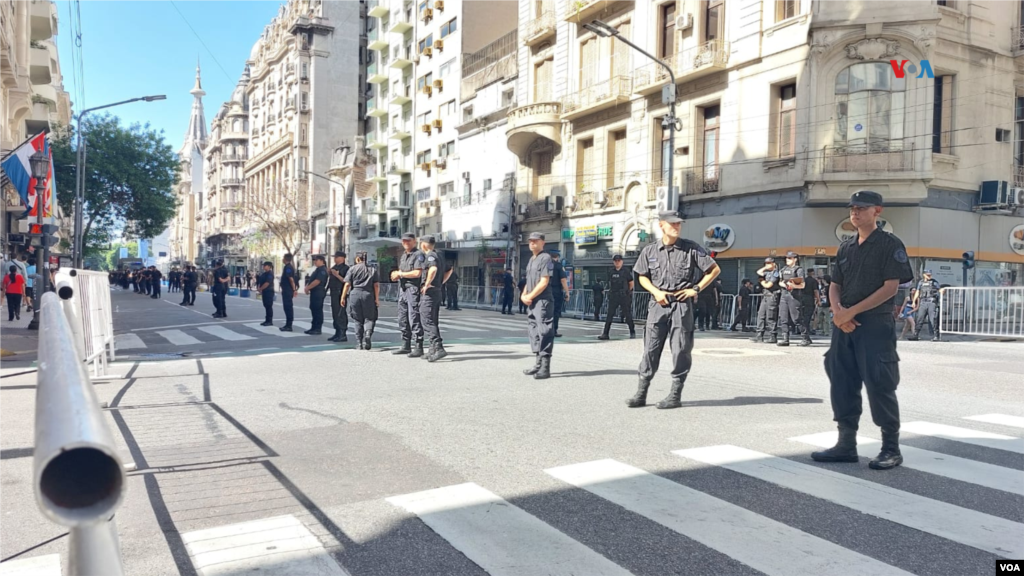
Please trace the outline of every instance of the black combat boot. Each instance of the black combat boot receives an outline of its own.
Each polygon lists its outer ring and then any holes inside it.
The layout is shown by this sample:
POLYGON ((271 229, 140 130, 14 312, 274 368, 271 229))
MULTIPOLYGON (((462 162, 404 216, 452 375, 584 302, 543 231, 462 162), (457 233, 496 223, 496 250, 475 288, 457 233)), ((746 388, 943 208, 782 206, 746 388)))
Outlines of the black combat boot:
POLYGON ((361 339, 360 344, 360 348, 363 350, 371 350, 372 347, 371 338, 370 336, 366 336, 365 338, 361 339))
POLYGON ((777 346, 786 347, 790 345, 790 333, 788 330, 784 332, 782 340, 776 342, 777 346))
POLYGON ((764 340, 764 333, 762 332, 755 332, 755 335, 751 338, 750 339, 751 342, 758 343, 762 343, 764 340))
POLYGON ((293 330, 291 324, 286 324, 280 328, 280 331, 287 332, 292 332, 293 330))
POLYGON ((410 340, 404 340, 401 348, 397 350, 392 351, 392 355, 401 355, 410 354, 412 350, 411 349, 411 344, 410 340))
POLYGON ((821 451, 812 452, 811 456, 814 461, 821 462, 843 462, 854 463, 859 462, 856 445, 856 430, 840 427, 839 430, 838 440, 835 446, 821 451))
POLYGON ((868 463, 870 468, 876 470, 888 470, 893 468, 902 464, 903 460, 899 447, 899 433, 882 433, 882 447, 880 453, 868 463))
POLYGON ((328 341, 333 342, 337 342, 340 340, 341 336, 337 331, 332 337, 328 338, 328 341))
POLYGON ((655 406, 659 409, 672 409, 681 407, 681 395, 684 385, 684 379, 674 379, 668 396, 655 406))
POLYGON ((597 337, 598 340, 609 340, 610 338, 608 334, 602 334, 597 337))
POLYGON ((777 334, 773 333, 772 333, 770 337, 766 342, 769 344, 776 344, 778 343, 778 339, 777 334))
POLYGON ((438 343, 434 348, 432 354, 428 358, 428 362, 435 362, 447 356, 447 353, 442 344, 438 343))
POLYGON ((909 336, 908 336, 907 340, 910 341, 918 341, 919 339, 919 335, 915 333, 909 336))
POLYGON ((422 341, 416 341, 415 345, 410 354, 409 355, 410 358, 419 358, 424 356, 423 345, 422 341))
POLYGON ((548 379, 550 376, 550 356, 548 357, 540 357, 539 367, 535 374, 533 375, 534 379, 548 379))
POLYGON ((646 403, 647 392, 651 382, 640 377, 637 391, 635 395, 629 399, 626 400, 626 405, 630 408, 645 407, 646 403))
POLYGON ((419 357, 425 360, 429 360, 436 351, 436 344, 432 342, 426 352, 422 353, 419 357))
POLYGON ((537 354, 536 357, 535 364, 533 367, 523 370, 523 374, 531 376, 534 375, 539 371, 541 362, 539 354, 537 354))
POLYGON ((631 330, 630 333, 630 339, 634 339, 636 338, 636 334, 635 330, 631 330))
POLYGON ((810 346, 812 343, 811 339, 807 336, 806 336, 800 341, 800 346, 807 347, 805 346, 810 346))

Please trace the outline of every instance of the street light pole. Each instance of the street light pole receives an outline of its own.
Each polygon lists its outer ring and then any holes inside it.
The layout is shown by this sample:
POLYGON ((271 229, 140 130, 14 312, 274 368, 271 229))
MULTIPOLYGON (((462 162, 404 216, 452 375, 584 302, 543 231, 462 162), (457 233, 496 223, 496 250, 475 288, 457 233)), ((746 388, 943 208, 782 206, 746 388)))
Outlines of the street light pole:
POLYGON ((156 95, 135 98, 110 104, 95 107, 83 110, 78 114, 77 129, 76 190, 74 208, 73 255, 73 264, 75 268, 81 268, 83 263, 84 241, 84 183, 85 179, 84 170, 86 158, 83 118, 89 112, 139 101, 149 102, 166 99, 166 95, 156 95))
POLYGON ((651 59, 663 67, 670 77, 670 84, 662 89, 662 103, 671 105, 669 115, 662 118, 662 129, 669 128, 669 145, 668 170, 669 176, 667 186, 666 210, 678 212, 679 208, 678 202, 679 196, 673 191, 674 173, 675 135, 679 121, 676 117, 676 79, 674 73, 669 65, 622 36, 618 30, 610 25, 600 20, 594 20, 583 27, 601 37, 614 37, 651 59))
MULTIPOLYGON (((46 177, 49 171, 50 159, 40 151, 36 151, 30 158, 30 168, 33 176, 36 180, 35 190, 36 194, 36 200, 37 222, 39 226, 39 237, 42 248, 42 262, 37 261, 36 270, 40 289, 33 302, 33 317, 26 329, 33 330, 39 330, 39 317, 42 298, 48 291, 49 269, 49 235, 43 232, 45 220, 44 215, 47 203, 44 196, 46 187, 46 177)), ((50 200, 55 202, 55 198, 50 200)))
POLYGON ((306 173, 339 185, 342 187, 342 197, 341 220, 340 224, 341 248, 342 251, 347 253, 346 245, 347 235, 345 231, 345 221, 347 197, 347 191, 345 188, 346 184, 333 178, 316 173, 309 170, 305 170, 306 173))

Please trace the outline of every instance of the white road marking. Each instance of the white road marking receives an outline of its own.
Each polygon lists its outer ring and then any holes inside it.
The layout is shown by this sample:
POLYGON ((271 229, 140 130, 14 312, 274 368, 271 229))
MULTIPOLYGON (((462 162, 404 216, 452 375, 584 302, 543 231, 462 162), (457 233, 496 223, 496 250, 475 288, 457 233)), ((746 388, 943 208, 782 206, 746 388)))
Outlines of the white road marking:
MULTIPOLYGON (((928 473, 1016 494, 1024 495, 1024 471, 1017 470, 903 445, 899 448, 905 458, 903 467, 919 470, 928 473)), ((826 448, 833 446, 837 440, 838 432, 833 431, 791 438, 790 440, 814 446, 826 448)), ((857 435, 857 446, 872 451, 879 450, 882 441, 857 435)))
POLYGON ((281 331, 278 326, 262 326, 258 323, 246 323, 246 327, 265 334, 280 337, 290 338, 303 336, 301 333, 289 332, 281 331))
POLYGON ((239 341, 256 339, 253 337, 235 332, 223 326, 215 325, 213 326, 202 326, 197 328, 199 330, 224 340, 233 341, 239 341))
POLYGON ((571 485, 581 488, 724 554, 765 574, 782 576, 805 575, 810 576, 829 575, 842 576, 907 575, 906 572, 728 502, 617 461, 608 459, 548 469, 548 474, 571 485))
POLYGON ((202 342, 180 330, 166 330, 164 331, 157 331, 156 333, 164 338, 173 345, 187 345, 202 344, 202 342))
POLYGON ((181 535, 195 566, 203 576, 223 576, 254 573, 265 574, 285 574, 297 576, 346 576, 346 572, 336 563, 317 538, 294 515, 283 516, 189 532, 181 535))
POLYGON ((311 323, 309 322, 294 320, 293 323, 293 327, 298 328, 301 330, 307 330, 311 328, 311 323))
POLYGON ((988 423, 1011 427, 1024 428, 1024 417, 1015 416, 1000 414, 984 414, 986 415, 981 415, 965 417, 964 419, 988 423))
POLYGON ((844 506, 851 509, 995 554, 1000 557, 1013 558, 1024 556, 1024 524, 1015 522, 899 490, 858 478, 731 445, 672 451, 677 455, 710 465, 721 466, 730 470, 844 506))
POLYGON ((749 357, 760 356, 770 356, 785 355, 786 353, 778 350, 735 348, 707 348, 703 349, 693 349, 693 355, 702 355, 718 357, 738 357, 745 356, 749 357))
POLYGON ((489 330, 479 327, 482 325, 489 324, 485 319, 481 319, 475 322, 471 320, 452 319, 447 317, 440 317, 439 323, 443 329, 446 325, 451 328, 459 331, 472 332, 486 332, 489 330))
POLYGON ((148 347, 137 334, 132 333, 128 334, 115 334, 115 350, 140 349, 144 349, 148 347))
POLYGON ((936 437, 1020 454, 1024 454, 1024 439, 1010 436, 927 422, 911 422, 901 424, 901 431, 917 434, 936 437))
POLYGON ((414 514, 432 529, 492 576, 569 576, 576 575, 599 576, 630 576, 629 572, 591 549, 487 490, 473 483, 468 483, 387 498, 388 502, 414 514))
POLYGON ((293 351, 291 352, 286 352, 270 353, 257 355, 260 357, 269 357, 289 355, 296 355, 301 353, 293 351))
POLYGON ((62 572, 60 557, 59 553, 6 561, 0 564, 0 576, 61 576, 62 572))

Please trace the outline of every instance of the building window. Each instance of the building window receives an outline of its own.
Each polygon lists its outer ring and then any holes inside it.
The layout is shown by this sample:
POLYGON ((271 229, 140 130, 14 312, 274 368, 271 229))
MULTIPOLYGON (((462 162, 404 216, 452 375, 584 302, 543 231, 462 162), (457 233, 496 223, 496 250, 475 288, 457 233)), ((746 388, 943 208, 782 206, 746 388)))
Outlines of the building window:
POLYGON ((777 93, 775 105, 777 113, 773 128, 774 136, 774 145, 773 156, 781 158, 791 157, 795 155, 796 126, 796 84, 789 84, 777 88, 777 93))
POLYGON ((1024 182, 1024 97, 1016 97, 1015 101, 1014 148, 1014 161, 1016 186, 1021 186, 1020 182, 1024 182))
POLYGON ((418 189, 416 192, 416 197, 417 201, 425 201, 430 200, 431 196, 431 190, 428 186, 427 188, 418 189))
POLYGON ((309 75, 309 67, 308 63, 304 62, 301 65, 300 79, 308 79, 309 75))
POLYGON ((428 47, 433 47, 432 33, 423 40, 419 41, 419 53, 423 53, 424 49, 428 47))
POLYGON ((551 100, 553 91, 552 82, 553 59, 548 59, 535 66, 534 81, 534 102, 546 102, 551 100))
POLYGON ((597 80, 598 48, 598 39, 594 37, 588 39, 581 43, 580 47, 579 78, 579 89, 582 90, 588 88, 594 84, 597 80))
POLYGON ((953 117, 954 103, 953 99, 955 83, 955 77, 951 75, 935 76, 934 84, 933 124, 932 137, 932 149, 933 153, 952 154, 953 117))
POLYGON ((446 23, 441 26, 441 39, 457 31, 457 18, 453 18, 453 19, 446 23))
POLYGON ((439 157, 444 158, 454 155, 455 149, 455 140, 447 143, 439 145, 439 157))
POLYGON ((453 58, 441 65, 439 69, 439 77, 443 78, 447 76, 451 69, 455 64, 455 58, 453 58))
POLYGON ((592 192, 598 184, 598 180, 594 178, 595 174, 595 150, 593 138, 580 140, 577 155, 577 178, 579 191, 584 192, 592 192))
POLYGON ((675 42, 676 30, 675 26, 676 10, 676 2, 672 2, 661 5, 660 10, 660 15, 662 24, 660 28, 661 34, 659 41, 659 54, 661 58, 667 58, 675 54, 675 42))
POLYGON ((439 185, 439 195, 446 195, 454 192, 454 182, 447 182, 439 185))
POLYGON ((716 105, 704 108, 703 168, 703 177, 704 183, 703 192, 717 190, 717 184, 719 177, 719 139, 720 117, 720 107, 716 105))
POLYGON ((421 19, 423 16, 423 12, 427 9, 429 4, 427 0, 423 0, 419 3, 418 8, 418 12, 421 19))
POLYGON ((796 16, 799 9, 799 0, 776 0, 776 10, 775 21, 779 22, 796 16))
POLYGON ((429 86, 432 85, 432 80, 433 78, 432 73, 427 73, 426 75, 419 77, 417 84, 417 91, 423 92, 425 86, 429 86))
POLYGON ((427 151, 421 152, 417 154, 417 164, 429 164, 432 160, 432 152, 428 149, 427 151))
POLYGON ((501 108, 510 107, 514 104, 514 90, 510 89, 502 92, 501 108))
POLYGON ((534 196, 539 196, 545 187, 550 185, 547 179, 551 177, 553 161, 553 153, 549 150, 535 152, 532 156, 531 164, 533 179, 532 183, 534 196))
POLYGON ((468 106, 463 109, 463 123, 468 122, 472 120, 474 116, 473 111, 473 106, 468 106))
POLYGON ((672 152, 670 136, 670 130, 664 127, 662 123, 663 118, 655 118, 655 133, 660 134, 660 138, 656 139, 657 147, 654 158, 656 164, 653 171, 655 174, 660 173, 660 178, 663 185, 668 185, 670 175, 669 172, 669 165, 672 152))
POLYGON ((300 180, 306 180, 306 157, 302 156, 298 158, 298 175, 300 180))
POLYGON ((300 129, 300 142, 305 145, 307 141, 308 123, 302 123, 300 129))
POLYGON ((309 104, 308 105, 309 96, 308 92, 301 92, 301 110, 304 111, 308 110, 309 104))
POLYGON ((439 118, 447 118, 453 116, 456 112, 456 103, 455 99, 450 101, 442 104, 439 108, 439 118))
POLYGON ((889 63, 874 62, 856 64, 840 72, 835 83, 836 107, 836 125, 834 143, 850 152, 880 152, 903 149, 906 78, 896 78, 889 63))
POLYGON ((492 179, 485 179, 483 182, 483 191, 487 191, 491 190, 492 184, 492 179))
POLYGON ((626 157, 626 130, 622 129, 611 133, 608 140, 608 188, 615 188, 624 186, 625 165, 626 157))
POLYGON ((704 25, 705 41, 710 42, 724 38, 725 4, 724 0, 706 0, 704 6, 704 25))
MULTIPOLYGON (((611 74, 613 77, 632 76, 631 62, 630 62, 632 50, 625 42, 619 41, 614 41, 611 46, 611 74)), ((627 21, 618 24, 619 37, 627 40, 631 39, 631 22, 627 21)))

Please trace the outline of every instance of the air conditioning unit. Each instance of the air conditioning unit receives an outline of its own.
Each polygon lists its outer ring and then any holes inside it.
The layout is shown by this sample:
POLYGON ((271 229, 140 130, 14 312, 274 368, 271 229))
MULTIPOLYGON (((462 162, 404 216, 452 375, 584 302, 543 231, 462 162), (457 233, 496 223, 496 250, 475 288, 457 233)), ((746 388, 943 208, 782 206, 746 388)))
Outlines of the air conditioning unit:
POLYGON ((1024 188, 1010 188, 1007 194, 1007 204, 1012 207, 1020 207, 1024 208, 1024 188))
POLYGON ((431 85, 425 85, 422 90, 424 94, 428 95, 428 96, 432 94, 432 89, 431 85))
POLYGON ((1007 203, 1008 185, 1008 181, 983 181, 981 185, 978 206, 985 206, 1002 205, 1007 203))
MULTIPOLYGON (((433 127, 440 130, 442 127, 442 119, 434 119, 432 123, 433 127)), ((434 81, 436 82, 440 82, 439 79, 438 81, 434 81)))
POLYGON ((435 49, 439 52, 443 51, 443 40, 438 40, 434 41, 433 45, 435 49))
POLYGON ((422 54, 428 57, 432 57, 432 47, 429 46, 424 48, 422 54))
POLYGON ((440 12, 444 11, 444 4, 443 0, 436 0, 434 5, 436 10, 440 12))
MULTIPOLYGON (((668 187, 664 186, 660 186, 656 188, 656 200, 657 210, 660 212, 669 210, 668 205, 668 187)), ((674 192, 678 195, 679 191, 678 187, 674 187, 674 192)))
POLYGON ((446 159, 444 158, 439 158, 433 161, 435 166, 439 168, 444 168, 446 165, 446 159))
POLYGON ((424 20, 428 20, 432 18, 433 17, 433 13, 432 9, 428 8, 427 8, 423 10, 423 14, 422 15, 424 20))
POLYGON ((526 215, 528 210, 528 205, 526 204, 520 204, 518 207, 518 213, 521 215, 526 215))
POLYGON ((440 201, 439 199, 435 199, 431 201, 431 202, 434 207, 440 207, 440 201))
POLYGON ((426 163, 420 163, 420 169, 424 171, 429 171, 432 164, 424 162, 426 163))
POLYGON ((443 87, 443 82, 441 79, 437 79, 433 81, 433 86, 436 90, 441 91, 443 87))
POLYGON ((462 237, 464 241, 468 241, 470 238, 470 232, 463 232, 462 237))
POLYGON ((559 212, 563 210, 565 206, 565 201, 564 197, 560 196, 548 196, 546 199, 546 207, 548 212, 559 212))
POLYGON ((693 17, 692 13, 688 13, 676 17, 675 25, 676 31, 686 30, 692 28, 693 24, 693 17))
POLYGON ((595 195, 595 200, 597 204, 601 205, 605 205, 607 201, 606 192, 603 190, 598 190, 595 195))
POLYGON ((462 177, 465 181, 469 181, 470 179, 470 172, 464 172, 462 173, 462 177))
POLYGON ((430 134, 431 132, 431 125, 429 124, 423 124, 425 125, 421 125, 421 131, 425 133, 430 134))

